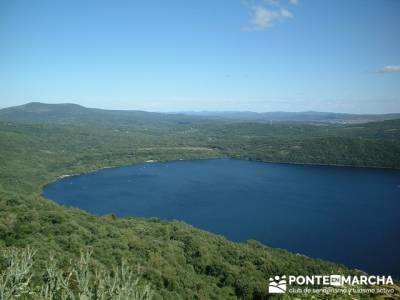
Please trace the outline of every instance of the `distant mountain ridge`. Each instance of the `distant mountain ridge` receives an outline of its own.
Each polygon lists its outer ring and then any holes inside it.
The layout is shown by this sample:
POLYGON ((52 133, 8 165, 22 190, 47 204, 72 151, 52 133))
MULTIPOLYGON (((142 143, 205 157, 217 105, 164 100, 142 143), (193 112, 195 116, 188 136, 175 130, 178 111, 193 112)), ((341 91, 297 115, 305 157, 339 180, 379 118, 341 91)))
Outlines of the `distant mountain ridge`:
POLYGON ((249 111, 188 111, 169 113, 164 113, 150 112, 138 110, 110 110, 86 107, 76 104, 71 103, 55 104, 50 104, 38 102, 31 102, 23 105, 0 109, 0 121, 8 121, 30 123, 64 123, 71 124, 112 123, 121 125, 134 123, 136 124, 157 122, 157 124, 164 122, 169 124, 175 123, 210 120, 221 120, 238 122, 287 122, 320 123, 354 124, 389 120, 400 119, 400 113, 386 114, 353 114, 311 111, 299 112, 282 112, 284 111, 258 113, 249 111))
POLYGON ((50 104, 38 102, 30 102, 28 103, 23 105, 10 107, 2 109, 0 111, 16 111, 36 113, 42 113, 55 110, 63 110, 72 112, 75 111, 83 110, 87 109, 86 107, 76 104, 72 103, 50 104))
POLYGON ((197 118, 191 116, 166 114, 136 110, 110 110, 86 107, 76 104, 71 103, 55 104, 51 104, 36 102, 31 102, 23 105, 0 109, 0 121, 6 121, 28 123, 47 123, 70 124, 77 124, 86 125, 90 124, 119 125, 130 125, 150 124, 154 122, 158 124, 165 122, 169 123, 182 122, 197 118))
POLYGON ((16 106, 0 109, 0 117, 7 117, 9 116, 14 117, 21 117, 23 116, 27 118, 35 114, 40 115, 47 117, 65 117, 75 115, 85 115, 89 114, 98 115, 110 115, 117 114, 121 115, 138 114, 152 114, 152 113, 136 110, 129 111, 125 110, 110 110, 94 108, 90 108, 82 106, 77 104, 71 103, 52 104, 37 102, 31 102, 23 105, 16 106))
POLYGON ((315 111, 293 112, 275 111, 277 112, 262 112, 260 113, 248 111, 185 111, 181 114, 189 115, 209 117, 213 118, 231 120, 236 120, 258 122, 269 122, 273 121, 280 122, 305 122, 328 123, 342 123, 346 124, 353 123, 363 123, 396 119, 400 119, 400 113, 384 114, 352 114, 344 113, 322 112, 315 111))

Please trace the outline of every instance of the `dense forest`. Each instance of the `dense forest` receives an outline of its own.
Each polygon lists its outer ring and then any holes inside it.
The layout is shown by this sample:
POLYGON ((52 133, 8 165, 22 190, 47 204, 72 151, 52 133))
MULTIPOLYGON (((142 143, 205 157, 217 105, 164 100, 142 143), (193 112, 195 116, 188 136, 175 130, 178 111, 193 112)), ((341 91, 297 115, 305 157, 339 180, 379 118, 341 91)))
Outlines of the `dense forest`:
MULTIPOLYGON (((120 275, 118 267, 124 264, 130 266, 139 295, 125 295, 126 299, 145 299, 267 299, 268 277, 279 274, 353 274, 361 271, 349 270, 344 266, 269 247, 256 241, 233 243, 220 236, 203 231, 179 221, 166 221, 158 219, 120 218, 113 215, 95 216, 74 208, 63 207, 41 196, 42 187, 62 175, 82 173, 106 167, 118 166, 154 160, 198 159, 216 157, 231 157, 264 161, 400 168, 400 119, 353 125, 318 123, 280 122, 276 123, 238 122, 223 120, 211 120, 203 117, 134 112, 92 110, 72 105, 35 105, 14 109, 0 110, 0 252, 0 294, 5 285, 6 271, 12 269, 12 261, 32 260, 30 267, 30 292, 22 295, 27 299, 73 299, 96 298, 81 293, 78 274, 93 274, 93 283, 85 286, 92 293, 99 290, 100 278, 120 275), (83 273, 73 271, 66 290, 60 289, 56 297, 46 296, 43 289, 49 286, 49 257, 57 258, 57 262, 50 266, 64 278, 69 271, 78 269, 86 253, 92 253, 83 273), (115 268, 115 272, 105 275, 104 271, 115 268), (26 258, 32 250, 35 256, 26 258), (74 269, 71 261, 79 266, 74 269)), ((125 286, 121 286, 115 295, 122 292, 125 286)), ((368 298, 368 295, 356 295, 360 298, 368 298)))

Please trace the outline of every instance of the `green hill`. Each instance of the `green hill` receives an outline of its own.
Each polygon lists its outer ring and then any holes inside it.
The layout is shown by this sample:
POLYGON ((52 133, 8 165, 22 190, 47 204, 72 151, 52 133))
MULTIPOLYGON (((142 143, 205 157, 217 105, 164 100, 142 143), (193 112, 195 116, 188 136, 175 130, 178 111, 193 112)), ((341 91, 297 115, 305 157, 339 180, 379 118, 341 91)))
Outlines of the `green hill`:
POLYGON ((8 121, 12 121, 24 123, 48 123, 84 125, 111 126, 138 126, 145 125, 149 126, 156 125, 168 125, 179 124, 196 120, 201 120, 205 118, 181 115, 169 114, 164 114, 151 112, 128 110, 109 110, 85 107, 75 104, 68 103, 62 104, 49 104, 37 102, 32 102, 24 105, 0 109, 0 120, 8 121))
MULTIPOLYGON (((154 293, 154 299, 266 299, 268 278, 277 274, 346 274, 355 272, 337 264, 319 260, 262 245, 254 240, 244 243, 233 243, 220 236, 203 231, 178 221, 169 222, 157 219, 117 218, 111 215, 103 216, 94 216, 75 208, 65 208, 41 197, 41 187, 62 175, 81 173, 105 167, 131 164, 151 159, 156 160, 189 159, 229 156, 270 161, 281 161, 399 167, 400 146, 398 137, 399 121, 366 124, 361 127, 339 125, 319 126, 303 124, 272 124, 219 122, 196 118, 137 112, 149 116, 135 119, 132 115, 121 121, 119 113, 112 112, 109 119, 98 117, 105 111, 89 110, 76 105, 56 106, 57 114, 51 105, 49 111, 46 105, 21 106, 18 112, 8 110, 0 110, 0 198, 0 249, 32 247, 37 250, 37 274, 41 274, 51 252, 57 257, 61 268, 66 268, 70 259, 78 259, 82 250, 92 249, 94 264, 110 269, 126 259, 131 266, 141 265, 143 281, 149 284, 154 293)), ((37 275, 32 282, 39 284, 46 278, 37 275)))

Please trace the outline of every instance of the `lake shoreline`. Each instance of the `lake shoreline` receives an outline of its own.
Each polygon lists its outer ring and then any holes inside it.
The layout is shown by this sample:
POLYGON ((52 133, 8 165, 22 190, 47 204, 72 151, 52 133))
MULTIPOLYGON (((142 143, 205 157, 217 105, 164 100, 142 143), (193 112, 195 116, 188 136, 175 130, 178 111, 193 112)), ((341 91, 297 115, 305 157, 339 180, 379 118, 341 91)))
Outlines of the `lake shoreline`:
POLYGON ((195 160, 230 159, 250 161, 271 164, 293 165, 316 166, 321 166, 343 168, 354 168, 371 169, 394 170, 400 170, 400 168, 391 167, 375 166, 365 166, 355 165, 335 164, 312 163, 300 162, 293 162, 271 161, 231 156, 221 156, 219 157, 199 158, 183 159, 161 160, 149 160, 127 164, 111 166, 107 166, 96 169, 87 170, 79 173, 67 174, 62 174, 57 176, 41 186, 40 187, 40 195, 44 197, 43 194, 43 190, 49 185, 65 178, 78 176, 85 175, 97 172, 108 169, 114 169, 121 168, 143 164, 165 163, 170 162, 188 161, 195 160))
POLYGON ((270 164, 295 165, 314 166, 318 167, 319 166, 329 167, 348 168, 376 169, 389 170, 400 170, 400 168, 391 167, 373 166, 352 165, 324 163, 312 163, 300 162, 282 161, 264 160, 251 158, 247 158, 231 156, 222 156, 218 157, 198 158, 182 159, 160 160, 149 160, 128 164, 112 166, 107 166, 78 173, 68 174, 62 174, 50 181, 41 186, 42 189, 48 185, 54 182, 68 177, 72 177, 76 176, 85 175, 93 173, 107 169, 115 169, 127 167, 134 166, 142 164, 151 164, 173 162, 186 161, 197 160, 220 159, 233 159, 240 160, 251 161, 270 164))
POLYGON ((352 165, 340 164, 333 164, 329 163, 325 164, 321 163, 316 163, 296 162, 288 162, 270 161, 254 159, 248 158, 250 159, 242 158, 238 158, 232 157, 230 158, 236 159, 240 159, 244 160, 261 162, 266 163, 284 164, 291 165, 297 165, 318 166, 327 166, 343 168, 343 167, 352 168, 367 168, 375 169, 396 170, 400 170, 400 168, 391 167, 375 166, 352 165))

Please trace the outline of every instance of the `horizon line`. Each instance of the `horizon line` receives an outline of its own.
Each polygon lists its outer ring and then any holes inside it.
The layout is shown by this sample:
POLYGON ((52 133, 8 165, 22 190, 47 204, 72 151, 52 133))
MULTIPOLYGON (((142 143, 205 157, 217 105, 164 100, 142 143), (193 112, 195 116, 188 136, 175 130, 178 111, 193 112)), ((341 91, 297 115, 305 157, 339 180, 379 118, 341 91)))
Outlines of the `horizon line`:
POLYGON ((78 103, 72 102, 67 102, 53 103, 37 101, 32 101, 17 105, 9 106, 0 106, 0 110, 23 106, 30 104, 57 105, 74 105, 89 109, 109 110, 114 111, 137 111, 153 113, 170 114, 178 114, 201 113, 252 113, 256 114, 275 113, 327 113, 336 114, 359 115, 383 115, 400 114, 400 111, 396 112, 376 113, 363 113, 341 112, 330 111, 308 110, 294 111, 282 110, 260 111, 233 109, 203 109, 199 110, 195 109, 193 110, 189 109, 175 110, 157 110, 135 109, 131 108, 127 109, 117 108, 93 107, 83 105, 78 103))

